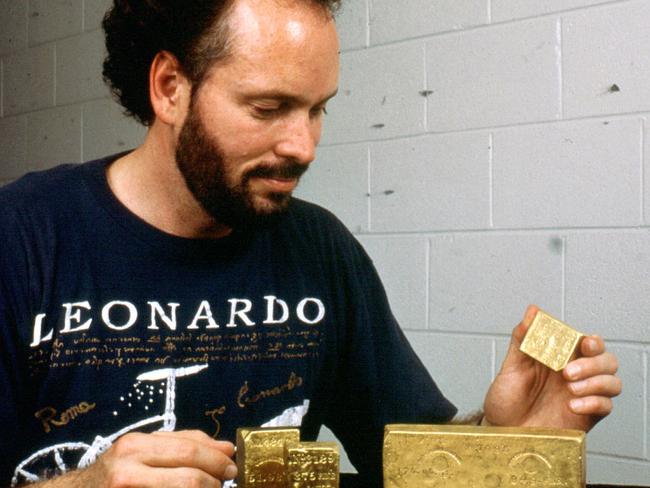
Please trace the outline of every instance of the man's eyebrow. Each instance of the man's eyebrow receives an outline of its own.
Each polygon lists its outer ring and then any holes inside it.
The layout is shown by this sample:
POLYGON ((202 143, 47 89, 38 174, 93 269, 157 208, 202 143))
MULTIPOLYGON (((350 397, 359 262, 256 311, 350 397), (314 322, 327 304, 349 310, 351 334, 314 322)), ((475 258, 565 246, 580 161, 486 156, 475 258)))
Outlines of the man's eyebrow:
MULTIPOLYGON (((278 90, 272 90, 268 91, 264 91, 256 93, 249 98, 254 99, 269 99, 278 100, 295 103, 305 103, 306 101, 304 97, 296 96, 292 94, 278 90)), ((321 100, 316 103, 317 106, 326 102, 337 95, 338 91, 338 88, 332 92, 321 100)))

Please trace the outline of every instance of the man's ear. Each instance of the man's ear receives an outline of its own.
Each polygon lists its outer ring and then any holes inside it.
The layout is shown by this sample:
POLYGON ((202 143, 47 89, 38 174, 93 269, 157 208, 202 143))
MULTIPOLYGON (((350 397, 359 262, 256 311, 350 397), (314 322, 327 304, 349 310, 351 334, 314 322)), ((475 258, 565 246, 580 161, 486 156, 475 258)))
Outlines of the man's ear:
POLYGON ((149 80, 149 86, 150 100, 155 116, 163 122, 172 125, 183 121, 186 113, 191 89, 190 82, 184 74, 179 62, 173 54, 167 51, 159 51, 151 64, 149 80))

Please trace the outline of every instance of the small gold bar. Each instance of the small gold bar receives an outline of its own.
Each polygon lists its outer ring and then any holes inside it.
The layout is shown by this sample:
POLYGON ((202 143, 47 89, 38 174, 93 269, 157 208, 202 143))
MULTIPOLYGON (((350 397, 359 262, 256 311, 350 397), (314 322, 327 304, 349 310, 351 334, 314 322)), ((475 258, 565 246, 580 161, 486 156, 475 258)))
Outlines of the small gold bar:
POLYGON ((386 426, 384 434, 383 457, 384 488, 419 488, 423 487, 452 488, 480 487, 485 488, 507 487, 536 488, 558 487, 563 488, 584 488, 586 484, 585 461, 585 435, 583 431, 561 429, 465 426, 457 425, 408 425, 395 424, 386 426))
POLYGON ((286 467, 284 461, 285 444, 289 442, 297 442, 301 439, 299 430, 294 428, 237 428, 237 461, 238 475, 236 480, 238 488, 286 488, 286 467))
POLYGON ((574 329, 539 309, 520 347, 521 351, 547 366, 555 371, 561 371, 573 357, 583 335, 574 329))
POLYGON ((300 443, 287 443, 285 447, 285 464, 287 468, 287 488, 339 488, 339 469, 340 457, 338 445, 334 442, 302 442, 300 443))

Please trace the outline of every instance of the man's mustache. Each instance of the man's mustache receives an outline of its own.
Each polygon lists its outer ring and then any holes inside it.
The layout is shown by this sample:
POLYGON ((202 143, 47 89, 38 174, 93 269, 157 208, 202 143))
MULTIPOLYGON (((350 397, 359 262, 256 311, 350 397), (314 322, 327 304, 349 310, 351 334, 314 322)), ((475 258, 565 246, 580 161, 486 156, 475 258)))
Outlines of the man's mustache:
POLYGON ((298 163, 294 161, 289 160, 276 164, 264 163, 256 167, 247 173, 246 178, 252 178, 257 177, 261 178, 294 179, 299 178, 304 174, 308 168, 308 165, 298 163))

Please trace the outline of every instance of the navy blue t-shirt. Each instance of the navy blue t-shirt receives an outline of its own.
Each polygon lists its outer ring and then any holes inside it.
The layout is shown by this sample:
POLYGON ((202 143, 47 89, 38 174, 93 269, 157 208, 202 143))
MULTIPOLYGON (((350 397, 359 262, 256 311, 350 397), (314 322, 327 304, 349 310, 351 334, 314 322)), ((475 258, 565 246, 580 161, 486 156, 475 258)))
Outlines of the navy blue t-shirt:
POLYGON ((114 197, 106 182, 106 168, 116 157, 78 165, 69 165, 29 175, 0 191, 0 486, 43 478, 93 461, 119 436, 131 430, 199 429, 216 438, 234 440, 237 426, 297 425, 304 440, 313 440, 324 423, 336 433, 368 487, 381 482, 381 441, 386 422, 445 422, 455 414, 409 346, 392 315, 374 266, 359 244, 335 217, 315 205, 293 198, 287 211, 272 225, 218 239, 186 239, 164 233, 136 217, 114 197))

